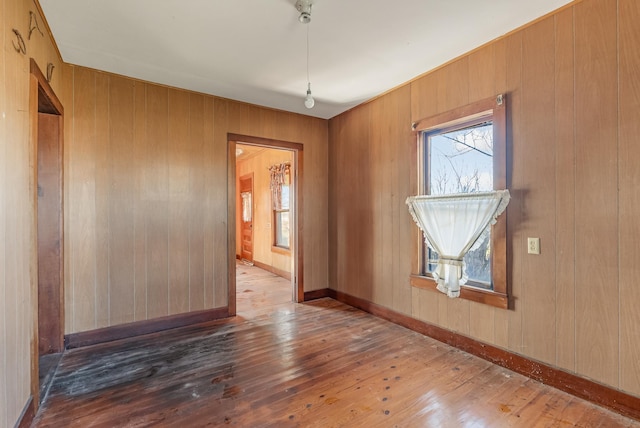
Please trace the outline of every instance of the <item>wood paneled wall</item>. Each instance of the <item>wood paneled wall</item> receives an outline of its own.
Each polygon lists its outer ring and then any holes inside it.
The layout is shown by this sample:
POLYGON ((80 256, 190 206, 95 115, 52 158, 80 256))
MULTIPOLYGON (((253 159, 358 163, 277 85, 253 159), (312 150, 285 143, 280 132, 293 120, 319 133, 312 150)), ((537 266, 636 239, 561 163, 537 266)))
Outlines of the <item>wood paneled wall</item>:
POLYGON ((31 180, 35 159, 30 140, 29 119, 29 88, 30 58, 34 58, 42 71, 46 73, 48 62, 55 66, 51 86, 58 93, 62 79, 60 73, 61 61, 43 22, 35 3, 29 0, 0 0, 0 31, 2 43, 0 54, 0 427, 13 426, 26 404, 30 395, 31 347, 34 313, 38 296, 32 296, 31 283, 36 277, 30 269, 31 257, 36 251, 32 246, 32 238, 35 231, 33 225, 33 184, 31 180), (26 55, 16 52, 13 45, 18 43, 12 29, 18 30, 23 37, 27 51, 26 55), (42 35, 36 29, 29 40, 29 11, 36 13, 42 35))
POLYGON ((640 239, 638 189, 640 182, 640 127, 637 114, 640 110, 640 3, 635 0, 584 0, 478 49, 375 100, 330 120, 330 287, 391 308, 420 319, 640 396, 640 290, 636 283, 640 273, 637 243, 640 239), (508 210, 509 279, 516 309, 504 310, 409 287, 413 247, 417 234, 403 200, 416 191, 415 137, 409 132, 411 122, 499 93, 507 93, 509 117, 508 144, 508 182, 512 197, 508 210), (526 237, 540 237, 541 255, 527 255, 526 237))
POLYGON ((67 263, 66 288, 66 332, 71 333, 191 311, 227 306, 228 268, 228 227, 236 221, 227 217, 228 170, 228 132, 303 143, 306 154, 304 192, 315 197, 304 199, 305 246, 305 290, 327 288, 328 260, 327 203, 328 121, 268 109, 143 82, 75 66, 65 66, 63 100, 66 110, 65 135, 67 208, 65 229, 67 263))
MULTIPOLYGON (((274 267, 276 271, 291 272, 291 255, 273 251, 274 230, 270 183, 269 166, 288 162, 293 166, 293 152, 285 150, 266 149, 250 157, 237 162, 236 173, 237 178, 253 172, 253 204, 254 208, 253 219, 253 256, 254 260, 264 265, 274 267)), ((236 213, 236 255, 240 257, 240 237, 238 233, 240 229, 241 208, 239 197, 238 200, 236 213)), ((238 183, 236 189, 240 188, 238 183)))

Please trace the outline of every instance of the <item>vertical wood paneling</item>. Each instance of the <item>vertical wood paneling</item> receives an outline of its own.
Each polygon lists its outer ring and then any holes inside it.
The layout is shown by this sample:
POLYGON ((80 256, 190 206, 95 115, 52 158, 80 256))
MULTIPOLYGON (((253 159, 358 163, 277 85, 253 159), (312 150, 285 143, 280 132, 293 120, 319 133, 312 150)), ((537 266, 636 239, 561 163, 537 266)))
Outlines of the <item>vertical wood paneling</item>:
MULTIPOLYGON (((212 197, 213 192, 212 185, 214 172, 211 167, 212 162, 214 155, 214 102, 213 98, 207 97, 204 102, 204 122, 203 127, 204 137, 204 151, 203 158, 207 167, 204 172, 205 188, 204 196, 206 201, 204 208, 207 213, 211 213, 215 202, 212 197)), ((203 298, 203 303, 204 307, 217 307, 215 300, 214 284, 216 284, 214 273, 214 251, 215 245, 214 226, 215 220, 212 215, 205 215, 203 236, 204 242, 203 254, 205 270, 204 269, 203 298)))
POLYGON ((169 219, 169 174, 168 113, 168 89, 148 84, 147 89, 147 127, 146 131, 148 144, 146 152, 147 162, 144 172, 144 190, 147 202, 145 209, 146 225, 146 235, 147 303, 147 317, 153 318, 169 314, 169 272, 168 267, 169 255, 168 237, 169 219))
MULTIPOLYGON (((348 193, 346 191, 336 192, 332 199, 332 207, 333 211, 331 215, 334 219, 334 225, 335 229, 332 237, 335 243, 335 256, 329 268, 335 271, 336 281, 330 285, 338 291, 345 291, 349 290, 346 285, 347 263, 348 259, 345 254, 346 250, 346 244, 347 218, 343 201, 348 193)), ((330 157, 329 172, 330 176, 329 180, 334 183, 333 191, 341 183, 345 183, 345 176, 348 172, 341 168, 341 160, 346 157, 346 151, 352 144, 340 143, 344 141, 350 141, 349 128, 346 124, 354 112, 346 112, 335 124, 335 129, 333 137, 339 136, 339 140, 331 140, 334 155, 330 157)))
POLYGON ((640 163, 640 122, 637 117, 640 110, 640 57, 638 53, 640 42, 640 3, 634 0, 620 0, 619 5, 619 46, 620 52, 619 61, 620 67, 619 80, 619 181, 620 263, 620 312, 619 316, 620 328, 620 388, 640 396, 640 312, 637 307, 640 300, 640 288, 637 283, 640 276, 638 236, 640 238, 640 226, 637 215, 640 211, 640 202, 637 197, 640 186, 640 171, 638 167, 640 163))
POLYGON ((556 120, 555 124, 556 152, 556 255, 556 365, 569 370, 575 370, 575 225, 575 154, 574 121, 574 68, 573 7, 556 15, 555 36, 555 77, 556 83, 555 98, 556 120))
POLYGON ((343 141, 343 136, 342 132, 344 128, 343 124, 346 114, 337 116, 329 121, 328 149, 328 160, 327 183, 329 188, 328 199, 328 282, 328 286, 334 289, 339 289, 338 254, 340 245, 338 242, 338 200, 341 193, 336 191, 338 183, 338 179, 335 167, 339 159, 340 147, 345 144, 338 144, 343 141))
POLYGON ((96 311, 95 316, 97 329, 110 325, 109 315, 110 311, 109 256, 109 176, 110 172, 109 165, 109 144, 110 140, 109 131, 109 77, 102 73, 94 73, 95 83, 95 138, 93 142, 95 153, 95 198, 93 202, 95 209, 95 236, 96 248, 94 264, 95 268, 95 305, 96 311))
POLYGON ((205 156, 205 99, 203 95, 189 94, 190 125, 189 134, 190 145, 189 160, 190 169, 189 186, 190 197, 188 211, 189 225, 189 310, 201 310, 205 308, 204 291, 205 280, 204 273, 205 268, 204 247, 204 220, 207 212, 205 208, 207 204, 205 189, 206 185, 205 179, 207 166, 205 156))
POLYGON ((73 260, 72 285, 71 293, 65 295, 73 299, 73 307, 65 310, 73 315, 72 324, 66 329, 69 333, 78 327, 85 329, 96 328, 96 274, 95 269, 96 253, 95 230, 96 226, 95 209, 95 105, 96 95, 94 74, 86 69, 74 68, 73 112, 82 112, 82 116, 75 117, 72 130, 73 144, 68 144, 70 153, 70 162, 74 167, 75 174, 67 180, 70 190, 69 211, 69 224, 74 226, 70 236, 72 244, 70 256, 73 260))
POLYGON ((347 229, 345 207, 343 201, 346 196, 347 191, 336 191, 340 183, 344 183, 344 177, 347 172, 339 167, 341 160, 346 156, 346 149, 351 145, 343 141, 350 141, 346 123, 352 115, 352 112, 347 112, 340 117, 334 122, 332 120, 332 128, 331 143, 332 147, 329 168, 329 180, 332 184, 331 201, 331 207, 332 211, 330 216, 333 220, 332 240, 335 247, 335 254, 331 261, 330 268, 335 274, 335 282, 331 283, 331 287, 339 291, 349 291, 345 284, 347 271, 346 264, 348 259, 344 257, 346 248, 345 239, 345 234, 347 229))
POLYGON ((548 332, 556 332, 555 313, 555 270, 545 268, 555 264, 555 125, 555 111, 554 18, 548 18, 523 30, 522 107, 527 113, 526 121, 523 121, 523 138, 517 147, 528 164, 523 171, 523 189, 526 193, 523 199, 523 208, 526 218, 521 226, 526 237, 539 237, 543 249, 540 255, 526 255, 523 259, 523 270, 522 283, 524 305, 521 309, 523 314, 523 344, 529 356, 548 363, 555 363, 555 335, 548 332), (544 271, 544 275, 537 276, 544 271))
POLYGON ((469 99, 469 92, 467 83, 469 78, 469 61, 468 57, 464 57, 450 64, 443 68, 436 71, 438 77, 437 84, 437 95, 438 113, 446 112, 460 106, 467 104, 469 99))
POLYGON ((147 128, 146 124, 147 118, 147 108, 146 85, 135 81, 134 86, 134 114, 133 133, 134 139, 132 143, 133 149, 133 163, 134 167, 132 184, 134 197, 133 207, 134 215, 133 225, 134 231, 133 237, 134 246, 134 321, 146 320, 148 316, 147 303, 147 289, 146 226, 147 201, 144 197, 145 174, 146 164, 147 128))
POLYGON ((617 111, 616 0, 587 0, 575 6, 576 120, 576 283, 579 287, 576 291, 576 346, 577 352, 576 367, 579 372, 609 385, 618 386, 619 351, 618 340, 619 332, 618 319, 619 301, 618 266, 617 125, 617 111))
MULTIPOLYGON (((17 349, 22 339, 19 334, 18 292, 28 288, 29 284, 22 284, 21 289, 12 285, 18 284, 18 261, 23 256, 20 241, 20 231, 16 230, 15 217, 15 205, 21 201, 15 191, 20 184, 19 175, 26 175, 25 171, 11 167, 27 161, 17 157, 18 144, 9 144, 14 141, 28 143, 20 138, 22 131, 19 124, 18 105, 16 97, 16 88, 8 82, 16 82, 18 78, 18 58, 9 48, 10 41, 8 36, 5 41, 6 48, 2 50, 4 61, 4 91, 2 117, 5 128, 5 137, 2 141, 4 150, 1 162, 4 162, 4 193, 0 227, 2 236, 7 243, 3 256, 3 272, 2 279, 4 283, 2 299, 3 308, 2 319, 2 329, 8 339, 3 353, 4 357, 2 368, 4 385, 16 385, 10 389, 4 386, 2 407, 7 409, 7 414, 1 418, 6 419, 7 427, 20 413, 20 401, 24 397, 25 379, 20 379, 19 371, 24 369, 17 358, 17 349)), ((15 23, 16 9, 15 2, 6 2, 3 19, 6 24, 5 33, 12 30, 10 24, 15 23)))
POLYGON ((64 293, 65 297, 64 306, 64 320, 65 334, 69 332, 74 322, 74 310, 73 299, 69 296, 73 296, 74 276, 75 271, 74 266, 75 260, 71 255, 75 253, 76 243, 71 237, 74 236, 75 230, 70 227, 72 199, 70 190, 77 187, 71 178, 75 176, 75 165, 71 163, 73 150, 72 148, 73 140, 73 122, 73 105, 74 68, 68 65, 64 65, 60 70, 63 78, 62 88, 60 96, 60 100, 65 108, 64 125, 64 162, 63 166, 64 194, 63 200, 64 206, 64 251, 65 255, 64 260, 64 270, 65 274, 64 283, 64 293))
POLYGON ((468 58, 468 101, 471 102, 484 99, 496 95, 495 85, 496 81, 495 72, 496 74, 496 44, 494 43, 470 54, 468 58))
POLYGON ((355 127, 347 127, 336 130, 350 144, 336 145, 337 154, 332 160, 329 169, 335 183, 344 189, 335 200, 334 213, 336 217, 335 228, 335 236, 337 240, 336 273, 338 280, 335 286, 338 290, 347 291, 365 299, 372 294, 371 281, 373 269, 373 248, 371 244, 371 209, 371 177, 368 166, 370 161, 368 144, 371 140, 371 134, 367 126, 371 116, 371 106, 367 105, 347 113, 347 120, 353 120, 355 127), (350 182, 354 185, 345 185, 350 182))
POLYGON ((359 297, 371 299, 372 295, 371 284, 373 280, 373 258, 374 248, 372 244, 373 232, 372 228, 373 214, 373 197, 376 191, 372 186, 372 170, 370 166, 370 146, 374 132, 365 124, 372 119, 372 106, 368 105, 364 108, 362 113, 368 116, 367 121, 361 122, 363 126, 353 135, 353 144, 349 160, 345 159, 340 167, 346 169, 350 169, 350 180, 346 182, 359 183, 354 188, 350 200, 351 209, 349 209, 349 234, 354 238, 349 240, 350 245, 349 254, 350 263, 356 262, 356 269, 349 269, 351 283, 355 285, 359 297))
POLYGON ((411 272, 412 260, 409 256, 415 236, 410 229, 413 221, 407 213, 405 201, 407 197, 413 194, 411 189, 416 183, 416 176, 406 172, 411 170, 412 161, 415 156, 415 139, 410 127, 411 113, 410 97, 411 85, 405 85, 397 90, 394 94, 385 101, 385 114, 392 118, 383 142, 391 147, 394 161, 392 186, 389 190, 391 195, 390 206, 392 210, 392 257, 393 263, 392 267, 393 301, 392 308, 400 313, 410 314, 412 310, 412 292, 408 279, 411 272))
POLYGON ((189 94, 183 91, 175 90, 169 90, 168 104, 169 108, 168 137, 169 199, 169 232, 168 243, 169 265, 169 314, 183 313, 189 311, 189 237, 189 202, 190 156, 189 151, 190 147, 189 134, 190 130, 189 111, 189 94))
MULTIPOLYGON (((211 286, 212 307, 218 307, 226 305, 228 301, 228 288, 219 284, 227 284, 229 272, 235 264, 234 249, 231 244, 233 241, 231 229, 227 227, 228 221, 228 180, 234 178, 230 176, 227 142, 227 134, 230 128, 229 101, 214 99, 214 111, 213 138, 211 146, 211 159, 208 167, 212 174, 209 183, 211 190, 210 196, 212 203, 210 212, 213 220, 212 238, 213 237, 212 257, 214 280, 211 286)), ((234 313, 232 305, 235 302, 229 302, 230 312, 234 313)))
MULTIPOLYGON (((17 61, 16 77, 15 84, 18 118, 17 124, 20 130, 18 141, 25 142, 16 146, 18 159, 15 165, 29 165, 29 169, 17 172, 16 191, 16 215, 15 228, 17 239, 16 249, 18 250, 16 269, 16 284, 28 284, 28 287, 16 287, 15 294, 17 298, 15 303, 16 319, 16 335, 17 339, 15 352, 17 361, 23 360, 25 355, 29 355, 34 348, 30 346, 33 328, 34 312, 37 308, 37 303, 31 300, 36 298, 31 291, 36 289, 32 281, 32 275, 30 268, 37 269, 34 258, 32 266, 31 254, 37 246, 37 241, 33 240, 36 215, 32 211, 36 205, 29 199, 33 194, 31 189, 34 180, 30 168, 36 168, 35 160, 37 156, 31 144, 29 106, 30 108, 30 91, 29 58, 25 55, 16 55, 17 61)), ((18 406, 22 405, 31 394, 30 383, 22 384, 21 379, 30 379, 32 361, 30 365, 17 363, 16 376, 16 384, 19 385, 18 394, 14 399, 18 406)), ((21 27, 27 23, 23 17, 28 17, 30 2, 19 2, 17 9, 16 26, 21 27)))
MULTIPOLYGON (((7 84, 5 39, 3 39, 3 48, 0 52, 0 112, 1 116, 0 121, 0 273, 0 320, 0 335, 3 339, 0 348, 0 361, 6 362, 0 365, 0 424, 4 426, 10 426, 10 414, 16 410, 8 408, 8 395, 16 392, 8 388, 10 371, 6 363, 8 356, 8 350, 15 341, 14 332, 8 332, 7 321, 10 305, 7 301, 7 283, 5 274, 7 267, 7 246, 11 245, 7 240, 6 235, 7 207, 6 203, 8 196, 9 189, 7 177, 7 157, 9 136, 6 116, 9 106, 6 86, 7 84)), ((0 0, 0 12, 2 17, 6 17, 6 0, 0 0)), ((0 31, 5 35, 7 31, 6 19, 0 19, 0 31)))
POLYGON ((393 234, 392 203, 393 190, 397 187, 394 181, 396 175, 394 169, 395 151, 388 134, 391 129, 391 124, 397 122, 394 117, 388 115, 388 106, 390 97, 384 97, 371 103, 371 109, 372 121, 381 125, 372 129, 371 133, 370 148, 367 152, 369 159, 370 169, 378 173, 371 175, 371 228, 370 235, 372 252, 370 285, 372 290, 372 298, 376 301, 385 302, 386 305, 392 305, 394 288, 389 286, 394 281, 393 274, 393 267, 395 263, 390 262, 396 253, 393 243, 394 239, 393 234))
POLYGON ((437 73, 432 73, 410 83, 411 91, 411 120, 414 122, 426 117, 434 115, 438 113, 437 94, 437 89, 438 87, 436 81, 437 77, 437 73))
POLYGON ((113 76, 110 78, 109 95, 109 119, 108 164, 108 205, 108 245, 109 311, 109 321, 111 325, 134 321, 135 305, 135 247, 134 194, 136 187, 136 175, 134 150, 134 118, 135 100, 134 95, 135 87, 133 81, 113 76))
POLYGON ((307 122, 311 124, 310 129, 311 144, 305 144, 304 155, 304 178, 303 189, 312 189, 314 197, 304 198, 303 204, 305 221, 303 225, 305 230, 304 251, 303 257, 305 261, 303 275, 305 280, 304 285, 305 290, 314 290, 326 288, 329 284, 327 263, 328 257, 328 239, 315 239, 315 237, 328 237, 329 199, 328 175, 329 149, 328 141, 329 137, 327 121, 307 118, 307 122))

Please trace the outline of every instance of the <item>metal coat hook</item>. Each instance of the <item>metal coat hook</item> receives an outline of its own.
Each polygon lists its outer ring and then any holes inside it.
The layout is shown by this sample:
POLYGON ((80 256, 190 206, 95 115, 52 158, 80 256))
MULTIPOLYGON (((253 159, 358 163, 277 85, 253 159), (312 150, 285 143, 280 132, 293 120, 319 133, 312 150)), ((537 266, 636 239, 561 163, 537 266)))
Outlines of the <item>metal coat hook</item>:
POLYGON ((48 63, 47 65, 46 78, 47 82, 49 82, 50 83, 52 78, 53 72, 53 71, 55 67, 52 63, 48 63))
POLYGON ((26 45, 24 40, 21 34, 18 30, 14 28, 12 31, 16 36, 18 42, 16 45, 16 41, 12 41, 13 46, 17 53, 18 52, 26 55, 27 51, 26 45))
POLYGON ((32 34, 35 29, 37 29, 41 36, 45 36, 44 35, 40 28, 38 23, 37 16, 34 12, 30 11, 29 14, 29 27, 28 40, 30 40, 32 34))

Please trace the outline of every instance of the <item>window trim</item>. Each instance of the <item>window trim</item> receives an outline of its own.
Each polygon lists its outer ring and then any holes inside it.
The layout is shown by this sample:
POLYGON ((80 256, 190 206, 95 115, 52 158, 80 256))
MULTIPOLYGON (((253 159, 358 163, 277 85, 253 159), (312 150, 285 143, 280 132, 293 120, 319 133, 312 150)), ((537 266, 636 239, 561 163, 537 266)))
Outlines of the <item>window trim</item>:
MULTIPOLYGON (((494 158, 493 173, 494 189, 507 189, 507 154, 506 99, 505 95, 501 94, 494 97, 487 98, 449 111, 425 118, 413 123, 413 127, 417 144, 417 176, 418 193, 424 194, 425 181, 425 146, 422 133, 444 131, 453 127, 486 117, 490 117, 493 124, 494 158)), ((506 243, 507 227, 507 210, 497 220, 496 224, 492 226, 491 233, 492 263, 492 278, 493 290, 488 290, 462 285, 459 298, 506 309, 510 308, 509 289, 507 278, 507 247, 506 243)), ((431 276, 420 275, 424 258, 422 242, 424 242, 422 234, 418 229, 418 244, 417 258, 413 264, 413 273, 410 277, 410 283, 413 287, 437 291, 435 282, 431 276)))

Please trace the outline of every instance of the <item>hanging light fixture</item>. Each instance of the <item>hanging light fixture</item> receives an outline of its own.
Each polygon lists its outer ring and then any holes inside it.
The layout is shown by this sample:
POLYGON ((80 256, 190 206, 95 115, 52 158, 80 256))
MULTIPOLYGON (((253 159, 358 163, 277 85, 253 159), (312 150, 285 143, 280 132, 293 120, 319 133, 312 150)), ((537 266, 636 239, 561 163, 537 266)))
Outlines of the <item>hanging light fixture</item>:
MULTIPOLYGON (((308 85, 304 102, 305 107, 309 109, 314 108, 315 102, 311 92, 311 87, 309 75, 309 26, 307 26, 306 45, 306 52, 307 54, 306 59, 307 81, 308 85)), ((300 12, 299 21, 304 24, 309 24, 311 20, 311 9, 313 2, 310 0, 297 0, 295 5, 297 10, 300 12)))
POLYGON ((305 24, 309 23, 311 20, 311 14, 312 0, 297 0, 295 5, 296 9, 300 12, 299 21, 305 24))

